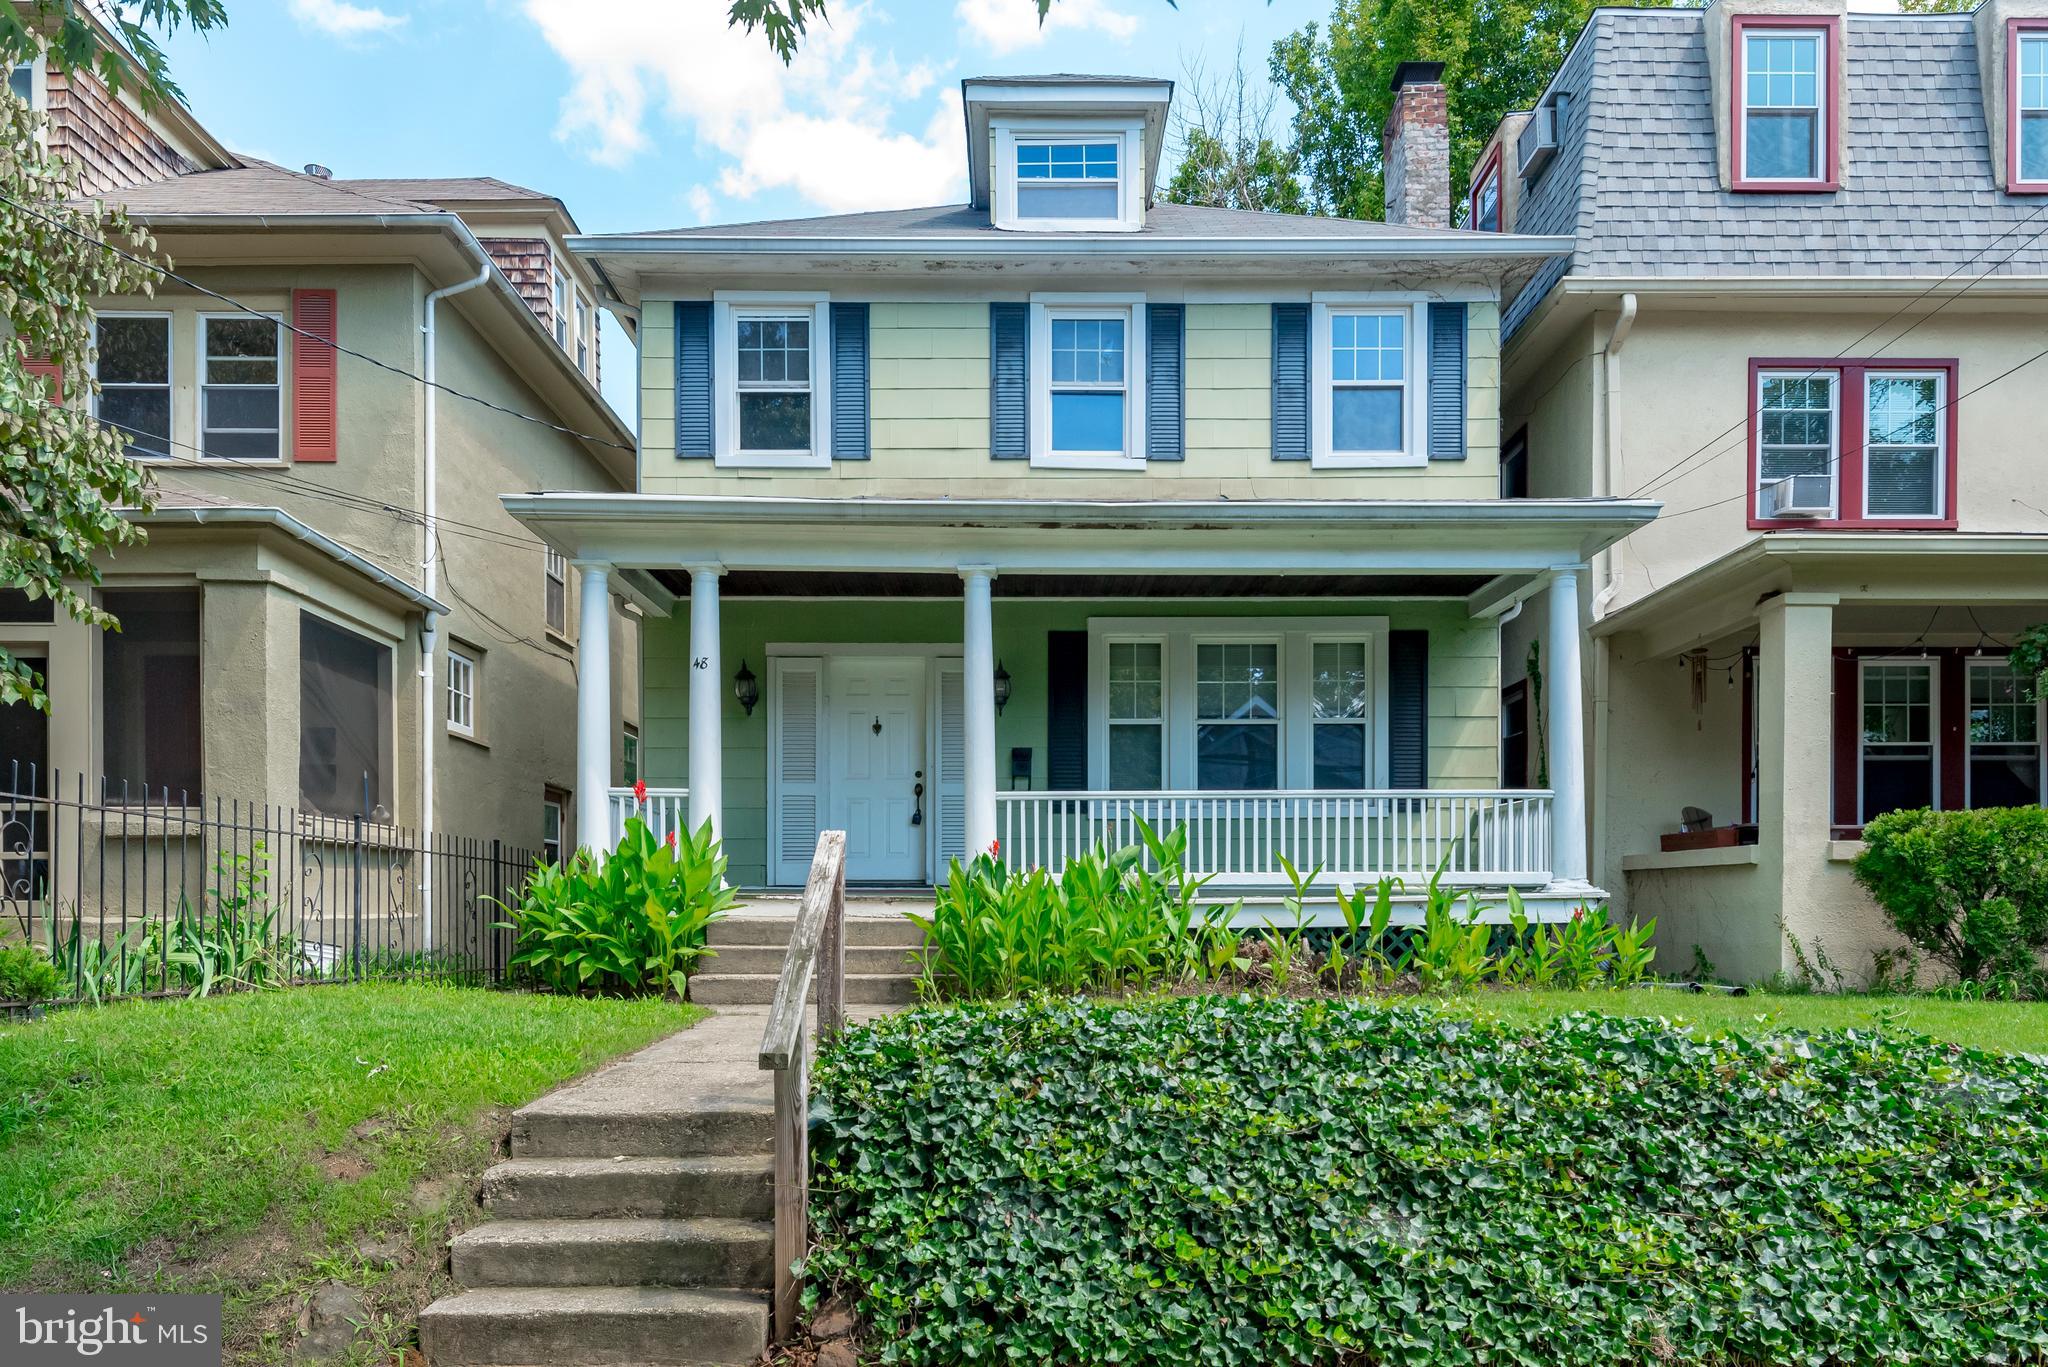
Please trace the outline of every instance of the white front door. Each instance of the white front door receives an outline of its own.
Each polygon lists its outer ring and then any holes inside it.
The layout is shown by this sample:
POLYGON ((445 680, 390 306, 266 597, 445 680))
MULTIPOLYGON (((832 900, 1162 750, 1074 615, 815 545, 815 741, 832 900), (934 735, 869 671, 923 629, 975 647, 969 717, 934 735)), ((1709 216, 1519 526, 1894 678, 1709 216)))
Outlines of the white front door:
POLYGON ((917 883, 926 879, 927 822, 931 821, 932 788, 927 771, 926 691, 928 663, 922 656, 842 656, 829 659, 827 693, 829 710, 829 825, 847 832, 847 877, 855 882, 917 883))

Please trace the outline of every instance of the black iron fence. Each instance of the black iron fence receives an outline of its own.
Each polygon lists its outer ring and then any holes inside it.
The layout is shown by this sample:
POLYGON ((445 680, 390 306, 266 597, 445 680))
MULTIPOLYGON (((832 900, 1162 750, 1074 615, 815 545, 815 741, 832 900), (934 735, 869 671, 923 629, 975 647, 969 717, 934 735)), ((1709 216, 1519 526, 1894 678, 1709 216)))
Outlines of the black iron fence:
POLYGON ((97 1000, 367 978, 434 978, 491 983, 505 979, 513 938, 494 924, 506 917, 496 902, 515 898, 539 853, 498 840, 434 834, 358 817, 329 817, 279 805, 131 790, 17 765, 0 776, 0 944, 29 941, 46 949, 62 977, 59 1000, 97 1000))

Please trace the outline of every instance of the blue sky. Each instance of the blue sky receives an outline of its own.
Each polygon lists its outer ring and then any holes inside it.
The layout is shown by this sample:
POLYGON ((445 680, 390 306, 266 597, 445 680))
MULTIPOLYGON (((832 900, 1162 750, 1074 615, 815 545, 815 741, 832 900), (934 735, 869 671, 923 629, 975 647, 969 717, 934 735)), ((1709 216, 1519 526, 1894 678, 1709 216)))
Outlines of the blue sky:
MULTIPOLYGON (((1249 70, 1262 77, 1273 39, 1329 12, 1329 0, 1109 0, 1058 0, 1042 30, 1032 0, 880 0, 833 4, 829 26, 814 31, 796 62, 785 70, 758 36, 727 30, 720 0, 228 0, 229 29, 207 40, 183 35, 168 44, 174 71, 196 113, 233 149, 293 167, 319 161, 340 176, 491 175, 559 195, 588 233, 948 202, 964 199, 964 150, 956 84, 963 75, 1069 70, 1186 78, 1191 65, 1226 71, 1241 41, 1249 70)), ((630 420, 633 400, 625 340, 608 318, 606 393, 630 420)))

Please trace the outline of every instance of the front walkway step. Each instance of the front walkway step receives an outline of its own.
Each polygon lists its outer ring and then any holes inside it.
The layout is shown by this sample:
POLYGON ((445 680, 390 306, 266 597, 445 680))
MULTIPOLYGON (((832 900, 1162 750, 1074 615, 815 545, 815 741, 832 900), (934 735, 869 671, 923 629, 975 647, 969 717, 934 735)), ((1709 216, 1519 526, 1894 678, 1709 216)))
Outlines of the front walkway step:
MULTIPOLYGON (((688 979, 691 1002, 712 1006, 772 1004, 780 974, 714 974, 699 974, 688 979)), ((906 974, 848 974, 845 979, 845 1002, 850 1005, 906 1005, 916 1000, 917 977, 906 974)), ((815 1001, 815 987, 809 1000, 815 1001)))
POLYGON ((482 1205, 497 1219, 620 1219, 704 1216, 769 1219, 773 1209, 773 1160, 766 1153, 756 1156, 693 1158, 522 1158, 505 1161, 488 1170, 482 1178, 482 1205))
MULTIPOLYGON (((779 976, 787 954, 786 945, 729 945, 698 961, 698 974, 707 976, 762 975, 779 976)), ((912 951, 901 946, 849 946, 845 949, 845 972, 850 975, 916 975, 920 966, 912 951)))
POLYGON ((773 1281, 773 1226, 766 1222, 711 1218, 690 1219, 582 1219, 494 1220, 465 1231, 451 1242, 451 1269, 457 1282, 466 1287, 615 1286, 666 1286, 765 1287, 773 1281))
POLYGON ((622 1156, 689 1157, 753 1154, 773 1150, 772 1094, 756 1098, 732 1098, 710 1101, 680 1095, 660 1107, 633 1109, 558 1108, 526 1107, 513 1114, 510 1152, 514 1158, 605 1158, 622 1156))
POLYGON ((683 1367, 756 1362, 767 1346, 770 1305, 766 1294, 645 1287, 526 1288, 475 1289, 434 1303, 420 1315, 421 1346, 432 1367, 522 1367, 527 1364, 579 1367, 626 1363, 683 1367))
MULTIPOLYGON (((713 949, 742 945, 772 945, 786 949, 793 932, 794 916, 740 913, 713 922, 707 932, 707 942, 713 949)), ((859 917, 849 915, 845 921, 847 947, 883 947, 920 948, 924 943, 923 931, 903 916, 859 917)), ((928 913, 931 907, 927 903, 923 909, 928 913)))

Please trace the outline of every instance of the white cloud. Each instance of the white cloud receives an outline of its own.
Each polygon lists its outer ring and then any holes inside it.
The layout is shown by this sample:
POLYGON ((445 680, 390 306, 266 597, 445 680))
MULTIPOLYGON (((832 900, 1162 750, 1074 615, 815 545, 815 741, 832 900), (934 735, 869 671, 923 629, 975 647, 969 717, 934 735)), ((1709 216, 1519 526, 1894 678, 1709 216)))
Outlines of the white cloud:
MULTIPOLYGON (((622 167, 654 145, 656 119, 679 125, 718 161, 717 189, 728 197, 745 199, 768 189, 790 189, 822 210, 837 212, 956 201, 964 194, 965 168, 956 91, 935 89, 936 76, 924 63, 906 67, 864 37, 866 8, 852 4, 806 34, 799 56, 786 69, 761 36, 728 26, 725 5, 704 0, 614 0, 601 23, 591 23, 588 0, 523 0, 525 11, 570 70, 571 83, 556 133, 602 164, 622 167)), ((711 196, 688 195, 693 212, 709 213, 711 196)))
POLYGON ((958 0, 956 15, 983 45, 999 55, 1038 46, 1057 31, 1095 32, 1120 40, 1127 40, 1138 30, 1138 18, 1117 10, 1100 0, 1055 0, 1041 25, 1037 0, 958 0))
POLYGON ((404 16, 394 15, 373 6, 363 6, 350 3, 346 0, 291 0, 290 13, 299 21, 331 36, 346 38, 360 38, 399 27, 407 21, 404 16))

